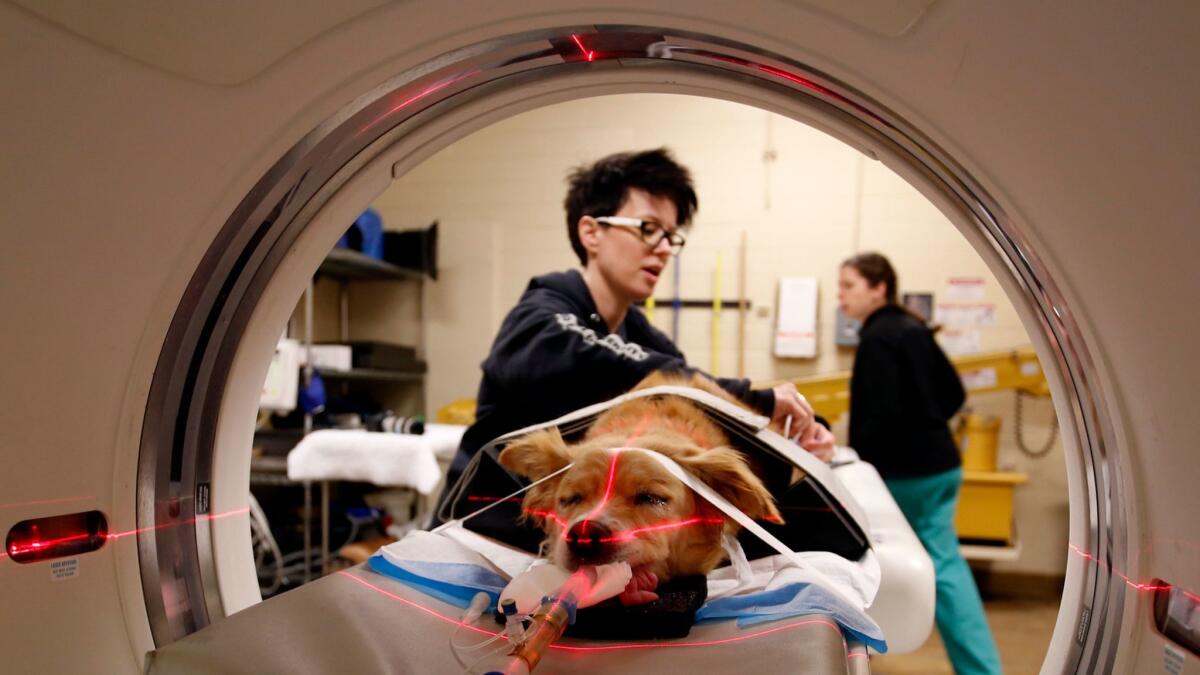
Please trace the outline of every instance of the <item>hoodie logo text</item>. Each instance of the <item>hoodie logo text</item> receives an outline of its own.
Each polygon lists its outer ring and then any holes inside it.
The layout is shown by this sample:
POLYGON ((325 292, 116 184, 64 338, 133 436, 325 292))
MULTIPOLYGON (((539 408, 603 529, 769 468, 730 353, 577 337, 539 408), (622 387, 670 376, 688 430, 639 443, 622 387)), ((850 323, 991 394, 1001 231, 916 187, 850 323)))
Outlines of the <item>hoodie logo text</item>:
POLYGON ((612 333, 600 338, 594 330, 580 324, 577 316, 567 313, 555 314, 555 318, 562 329, 578 333, 587 345, 598 345, 607 349, 622 357, 635 361, 643 361, 650 356, 639 344, 624 341, 619 335, 612 333))

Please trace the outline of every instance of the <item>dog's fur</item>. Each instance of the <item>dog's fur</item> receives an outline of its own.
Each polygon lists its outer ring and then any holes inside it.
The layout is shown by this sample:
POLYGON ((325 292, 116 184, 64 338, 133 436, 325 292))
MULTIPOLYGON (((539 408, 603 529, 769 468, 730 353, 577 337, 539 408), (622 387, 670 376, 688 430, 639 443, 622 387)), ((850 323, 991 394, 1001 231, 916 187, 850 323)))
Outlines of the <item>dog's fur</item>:
MULTIPOLYGON (((568 446, 556 429, 538 431, 510 443, 500 455, 500 464, 534 482, 574 462, 568 471, 527 491, 523 510, 546 530, 548 553, 557 564, 566 568, 623 560, 662 583, 676 576, 707 573, 720 563, 724 555, 719 540, 725 528, 736 528, 716 509, 667 472, 657 461, 641 452, 611 452, 612 448, 633 446, 661 452, 700 479, 752 518, 780 519, 773 498, 739 452, 732 448, 724 432, 687 398, 667 396, 631 400, 609 409, 595 422, 581 442, 568 446)), ((742 405, 704 376, 655 373, 643 380, 634 390, 669 384, 695 387, 742 405)))

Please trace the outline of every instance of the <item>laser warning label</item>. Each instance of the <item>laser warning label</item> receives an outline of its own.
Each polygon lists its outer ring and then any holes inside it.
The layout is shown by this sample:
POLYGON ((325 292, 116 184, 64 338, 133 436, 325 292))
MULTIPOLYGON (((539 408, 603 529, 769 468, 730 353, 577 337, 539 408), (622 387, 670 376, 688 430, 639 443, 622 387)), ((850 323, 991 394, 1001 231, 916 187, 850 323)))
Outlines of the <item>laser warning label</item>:
POLYGON ((52 581, 60 581, 76 577, 78 574, 78 559, 73 558, 64 560, 55 560, 50 563, 50 573, 52 581))
POLYGON ((1165 650, 1164 655, 1164 672, 1173 675, 1181 675, 1186 661, 1183 651, 1168 643, 1164 645, 1165 650))

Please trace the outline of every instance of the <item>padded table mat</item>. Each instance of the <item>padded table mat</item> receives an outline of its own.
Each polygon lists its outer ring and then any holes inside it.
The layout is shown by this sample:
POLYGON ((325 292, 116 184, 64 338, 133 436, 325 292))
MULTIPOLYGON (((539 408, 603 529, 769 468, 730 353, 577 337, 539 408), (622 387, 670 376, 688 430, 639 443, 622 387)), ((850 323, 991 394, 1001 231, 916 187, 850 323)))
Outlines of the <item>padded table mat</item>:
MULTIPOLYGON (((441 602, 359 565, 255 605, 147 655, 147 674, 380 673, 460 674, 464 672, 452 656, 448 641, 463 610, 441 602)), ((861 646, 847 646, 835 624, 822 616, 794 617, 739 630, 732 620, 696 625, 687 639, 652 642, 623 642, 563 640, 560 648, 551 650, 533 672, 543 675, 574 673, 767 673, 863 675, 870 672, 867 655, 861 646)), ((461 644, 472 644, 486 637, 463 629, 455 639, 461 644)), ((483 626, 498 631, 501 627, 485 616, 483 626)))

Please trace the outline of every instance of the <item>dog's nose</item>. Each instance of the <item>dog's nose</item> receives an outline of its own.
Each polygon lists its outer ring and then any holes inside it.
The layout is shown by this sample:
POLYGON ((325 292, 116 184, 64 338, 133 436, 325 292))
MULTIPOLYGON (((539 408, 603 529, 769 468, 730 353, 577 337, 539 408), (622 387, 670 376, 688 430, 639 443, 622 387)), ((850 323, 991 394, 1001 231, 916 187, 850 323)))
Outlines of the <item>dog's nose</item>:
POLYGON ((588 520, 584 520, 571 527, 566 536, 566 540, 569 550, 574 557, 582 561, 591 561, 600 562, 615 548, 612 530, 599 522, 588 520))

